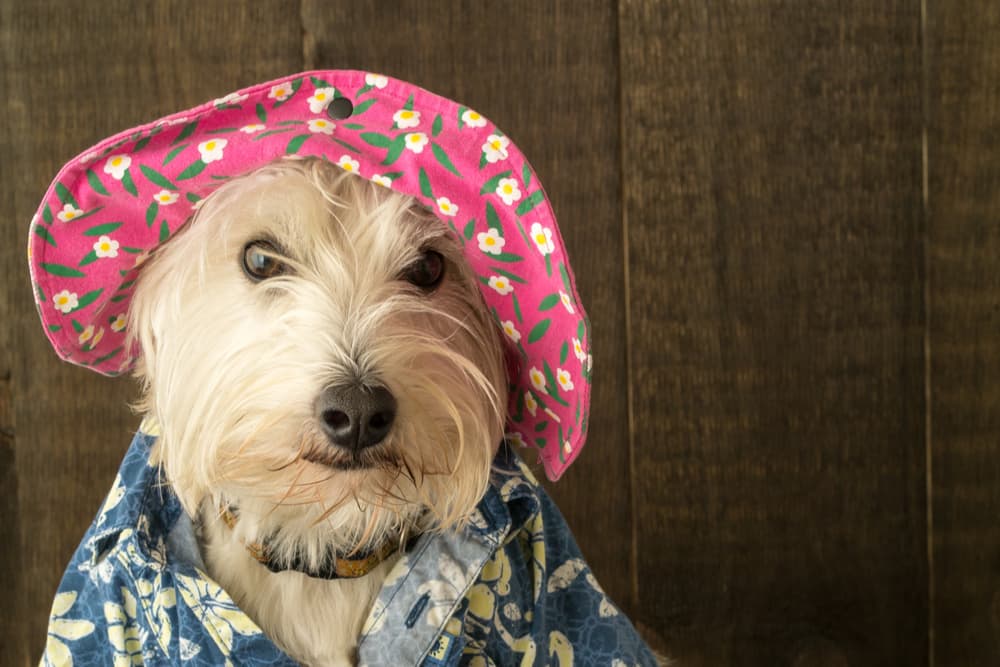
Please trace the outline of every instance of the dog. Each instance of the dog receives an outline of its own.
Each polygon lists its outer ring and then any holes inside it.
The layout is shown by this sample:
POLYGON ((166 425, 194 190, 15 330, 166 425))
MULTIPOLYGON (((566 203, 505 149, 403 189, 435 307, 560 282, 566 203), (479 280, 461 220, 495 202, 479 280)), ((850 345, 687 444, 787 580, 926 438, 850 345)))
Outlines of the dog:
MULTIPOLYGON (((262 120, 292 99, 311 79, 312 93, 299 113, 326 112, 335 88, 314 74, 228 96, 197 112, 126 135, 133 152, 119 155, 122 139, 78 160, 78 175, 100 206, 89 206, 58 179, 49 194, 66 200, 57 223, 35 220, 32 253, 67 252, 71 232, 94 246, 78 266, 133 252, 135 261, 100 281, 126 279, 91 318, 126 340, 117 347, 103 339, 106 329, 74 319, 108 290, 58 290, 74 273, 48 256, 32 258, 43 321, 60 354, 91 367, 132 366, 142 388, 136 408, 145 418, 109 495, 67 571, 53 606, 44 664, 139 664, 468 665, 533 664, 652 665, 658 660, 595 580, 558 511, 517 453, 527 445, 523 432, 560 435, 549 451, 563 467, 575 457, 573 426, 585 418, 587 393, 574 394, 575 382, 589 382, 589 356, 581 349, 584 327, 566 266, 553 260, 556 243, 549 227, 513 221, 505 241, 497 207, 485 204, 487 227, 444 225, 461 205, 432 192, 444 181, 428 176, 429 162, 419 163, 419 197, 391 186, 388 175, 359 176, 360 161, 295 154, 308 141, 333 134, 330 121, 309 115, 309 134, 280 140, 285 153, 236 175, 216 175, 211 191, 188 192, 193 215, 174 230, 165 218, 154 241, 133 249, 112 237, 122 224, 107 203, 120 181, 124 206, 145 199, 128 170, 140 172, 152 186, 173 186, 155 193, 144 217, 151 234, 159 213, 180 200, 179 183, 199 176, 231 146, 213 129, 185 144, 203 118, 250 109, 262 120), (538 298, 537 321, 523 337, 525 305, 513 304, 514 320, 504 320, 498 309, 525 278, 503 268, 486 277, 469 262, 470 252, 492 263, 515 262, 513 228, 538 253, 536 274, 565 288, 538 298), (545 337, 560 313, 571 324, 554 372, 525 348, 545 337), (196 147, 200 158, 166 177, 157 169, 196 147), (136 165, 151 140, 164 141, 155 161, 136 165), (67 338, 61 323, 71 318, 78 339, 67 338), (77 217, 108 215, 79 226, 77 217)), ((514 207, 533 179, 525 162, 520 185, 503 171, 469 187, 514 207)), ((431 140, 423 133, 357 135, 385 153, 384 165, 408 150, 417 156, 431 140)), ((508 159, 509 140, 493 133, 475 154, 480 168, 508 159)), ((411 87, 410 96, 391 116, 401 131, 420 123, 411 87)), ((434 168, 462 176, 443 146, 433 143, 434 168)), ((460 106, 456 133, 486 126, 478 115, 460 106)), ((365 74, 359 96, 385 86, 379 77, 365 74)), ((538 189, 517 212, 522 217, 542 199, 538 189)), ((357 75, 328 72, 325 77, 355 81, 357 75)), ((262 123, 242 127, 247 134, 265 131, 262 123)), ((432 136, 442 133, 439 113, 432 136)))

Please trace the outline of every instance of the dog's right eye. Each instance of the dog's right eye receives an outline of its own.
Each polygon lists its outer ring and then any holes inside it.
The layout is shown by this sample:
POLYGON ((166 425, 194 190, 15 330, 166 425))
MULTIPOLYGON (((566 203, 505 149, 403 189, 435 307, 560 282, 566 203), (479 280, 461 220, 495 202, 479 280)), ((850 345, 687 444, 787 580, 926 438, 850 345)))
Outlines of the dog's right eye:
POLYGON ((257 282, 286 273, 286 266, 277 257, 278 252, 274 245, 266 241, 252 241, 245 246, 242 258, 242 266, 244 271, 251 280, 257 282))

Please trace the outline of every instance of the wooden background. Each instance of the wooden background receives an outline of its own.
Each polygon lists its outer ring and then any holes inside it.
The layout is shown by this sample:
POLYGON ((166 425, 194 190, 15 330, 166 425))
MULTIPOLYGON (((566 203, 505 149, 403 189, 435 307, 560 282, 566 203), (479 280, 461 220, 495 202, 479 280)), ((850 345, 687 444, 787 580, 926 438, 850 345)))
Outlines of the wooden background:
POLYGON ((251 84, 311 67, 381 70, 466 103, 491 117, 524 148, 548 187, 594 324, 596 379, 589 447, 554 492, 607 592, 691 665, 832 666, 1000 665, 1000 107, 1000 5, 992 0, 779 0, 408 2, 285 0, 171 2, 0 0, 0 86, 4 99, 0 128, 0 544, 0 662, 19 666, 35 662, 44 644, 47 611, 63 568, 106 492, 137 420, 125 406, 135 387, 59 363, 46 345, 33 309, 24 258, 28 219, 61 163, 106 135, 251 84))

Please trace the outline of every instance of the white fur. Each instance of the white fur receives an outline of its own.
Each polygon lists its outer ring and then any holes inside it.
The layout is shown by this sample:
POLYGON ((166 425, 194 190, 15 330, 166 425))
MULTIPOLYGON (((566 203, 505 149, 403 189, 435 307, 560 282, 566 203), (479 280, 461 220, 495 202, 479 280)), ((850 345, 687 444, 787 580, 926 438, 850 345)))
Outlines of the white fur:
POLYGON ((209 572, 281 648, 308 665, 353 665, 360 630, 394 558, 362 578, 327 581, 295 572, 273 573, 250 556, 243 544, 267 538, 279 558, 301 549, 315 566, 329 546, 350 551, 462 524, 485 491, 493 452, 501 437, 507 399, 501 340, 458 246, 442 224, 408 198, 314 160, 284 160, 223 185, 205 200, 192 221, 144 263, 130 313, 130 331, 143 350, 138 373, 145 391, 139 407, 157 420, 162 433, 154 453, 188 513, 199 518, 201 546, 209 572), (368 469, 348 472, 334 465, 343 456, 320 431, 313 403, 325 387, 353 380, 383 383, 396 397, 399 412, 389 438, 375 448, 393 460, 368 469), (241 266, 244 245, 259 238, 276 242, 289 273, 259 282, 250 281, 241 266), (430 247, 448 259, 444 282, 429 295, 401 279, 401 272, 430 247), (218 518, 223 503, 238 507, 239 521, 232 530, 218 518))

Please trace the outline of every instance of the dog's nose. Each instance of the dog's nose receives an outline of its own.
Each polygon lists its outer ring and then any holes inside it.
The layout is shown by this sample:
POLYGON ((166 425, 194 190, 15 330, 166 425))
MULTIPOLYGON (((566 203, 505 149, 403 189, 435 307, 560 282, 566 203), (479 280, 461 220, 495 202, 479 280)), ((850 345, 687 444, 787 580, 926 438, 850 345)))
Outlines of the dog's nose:
POLYGON ((331 442, 338 446, 357 452, 382 442, 390 431, 395 417, 397 404, 393 395, 384 387, 358 384, 327 387, 320 395, 317 402, 317 413, 321 427, 331 442))

